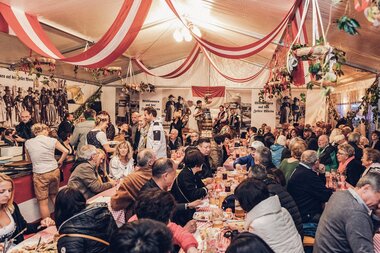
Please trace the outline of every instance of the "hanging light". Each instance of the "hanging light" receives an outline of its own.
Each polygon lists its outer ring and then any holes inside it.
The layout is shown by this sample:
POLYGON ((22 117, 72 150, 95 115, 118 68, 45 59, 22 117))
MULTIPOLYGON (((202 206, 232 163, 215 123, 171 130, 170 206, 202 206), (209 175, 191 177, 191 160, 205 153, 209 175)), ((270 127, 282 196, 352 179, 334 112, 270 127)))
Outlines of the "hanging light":
POLYGON ((203 36, 202 35, 200 29, 196 26, 193 25, 192 32, 199 37, 203 36))
POLYGON ((192 40, 192 36, 191 36, 190 32, 189 32, 185 34, 184 37, 184 38, 186 42, 190 42, 192 40))
POLYGON ((177 29, 174 33, 173 36, 175 40, 175 41, 179 43, 183 41, 184 38, 183 37, 181 32, 177 29))

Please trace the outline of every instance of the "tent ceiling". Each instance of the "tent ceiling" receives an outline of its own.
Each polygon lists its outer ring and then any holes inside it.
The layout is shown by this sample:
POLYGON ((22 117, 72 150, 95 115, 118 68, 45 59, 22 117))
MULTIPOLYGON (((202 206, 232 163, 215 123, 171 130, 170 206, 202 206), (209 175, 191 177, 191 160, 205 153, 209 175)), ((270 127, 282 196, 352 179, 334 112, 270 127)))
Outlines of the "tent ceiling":
MULTIPOLYGON (((254 42, 270 32, 283 18, 292 4, 293 0, 278 1, 274 0, 261 1, 255 0, 173 0, 177 7, 187 15, 188 19, 200 28, 203 37, 215 43, 232 46, 243 45, 254 42)), ((51 0, 39 1, 17 0, 0 0, 0 1, 38 15, 43 24, 46 32, 58 49, 67 56, 74 55, 84 50, 87 41, 92 42, 96 41, 103 35, 114 20, 124 0, 86 0, 78 1, 74 0, 58 1, 51 0)), ((195 43, 189 42, 176 43, 172 36, 174 32, 181 24, 170 11, 163 0, 154 0, 152 6, 142 29, 132 45, 112 66, 121 66, 125 74, 129 61, 129 56, 139 56, 147 66, 153 68, 173 62, 186 57, 195 43)), ((351 36, 337 30, 335 23, 331 24, 327 39, 331 44, 346 51, 348 60, 350 64, 376 70, 380 70, 380 34, 377 29, 367 22, 362 13, 356 13, 352 11, 349 15, 355 17, 363 27, 359 36, 351 36)), ((22 57, 30 56, 30 51, 17 38, 6 34, 0 34, 0 62, 5 66, 16 62, 22 57)), ((90 74, 81 69, 75 76, 72 65, 57 62, 56 76, 88 82, 93 80, 90 74)), ((244 60, 259 65, 264 65, 270 60, 282 36, 278 36, 274 42, 258 54, 244 60)), ((349 67, 345 67, 345 76, 341 81, 345 83, 368 77, 368 73, 358 71, 349 67)), ((331 0, 320 0, 321 8, 325 26, 327 26, 331 0)), ((341 4, 333 8, 332 20, 334 21, 344 13, 345 5, 341 4)), ((102 83, 108 83, 116 78, 109 76, 102 79, 102 83)), ((308 17, 307 26, 311 26, 311 21, 308 17)))

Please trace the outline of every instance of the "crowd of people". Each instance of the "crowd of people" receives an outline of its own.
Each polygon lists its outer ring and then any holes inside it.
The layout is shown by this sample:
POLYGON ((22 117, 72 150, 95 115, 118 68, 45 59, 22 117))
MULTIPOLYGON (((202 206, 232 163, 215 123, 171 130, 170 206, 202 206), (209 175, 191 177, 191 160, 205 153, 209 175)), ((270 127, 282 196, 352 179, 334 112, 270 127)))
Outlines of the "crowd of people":
POLYGON ((181 120, 182 111, 175 111, 170 129, 166 133, 154 107, 144 108, 144 114, 132 113, 131 124, 122 123, 114 127, 107 112, 96 112, 90 109, 86 110, 82 121, 74 125, 73 114, 67 114, 57 130, 53 131, 43 124, 34 124, 28 111, 21 112, 21 123, 14 129, 4 130, 4 140, 11 145, 23 144, 27 158, 32 162, 34 191, 38 202, 42 219, 39 224, 28 224, 23 218, 17 205, 13 202, 14 190, 13 180, 0 173, 0 241, 4 243, 12 238, 14 243, 22 242, 23 236, 13 237, 26 227, 26 233, 32 233, 55 224, 61 236, 58 242, 58 252, 177 252, 180 248, 187 252, 197 252, 198 243, 193 234, 197 228, 193 216, 196 209, 215 186, 214 176, 219 167, 248 171, 248 178, 241 182, 223 204, 225 209, 237 200, 246 213, 245 232, 234 235, 226 252, 305 252, 302 241, 305 236, 315 237, 314 252, 374 252, 373 237, 380 225, 380 132, 374 130, 369 141, 360 130, 344 125, 335 127, 318 121, 315 126, 297 124, 293 125, 283 124, 281 128, 272 130, 270 126, 264 124, 258 128, 252 127, 243 132, 230 126, 223 105, 217 117, 223 117, 225 124, 218 129, 212 138, 204 138, 198 130, 183 131, 186 127, 181 120), (76 156, 67 187, 59 191, 60 168, 68 155, 76 156), (86 204, 88 199, 114 186, 119 186, 110 201, 110 207, 103 203, 86 204), (340 184, 344 184, 348 190, 337 190, 328 183, 333 174, 340 184), (116 223, 110 210, 124 212, 125 224, 116 223), (48 205, 49 199, 55 206, 54 222, 50 217, 48 205), (248 153, 240 157, 240 147, 246 147, 248 153))

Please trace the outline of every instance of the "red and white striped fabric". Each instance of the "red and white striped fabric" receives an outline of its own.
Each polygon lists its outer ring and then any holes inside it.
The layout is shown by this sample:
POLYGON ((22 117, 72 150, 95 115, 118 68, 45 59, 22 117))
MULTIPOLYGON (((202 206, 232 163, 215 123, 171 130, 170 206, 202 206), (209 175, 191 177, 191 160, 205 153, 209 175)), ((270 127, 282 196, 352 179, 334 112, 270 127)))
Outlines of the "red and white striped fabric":
POLYGON ((177 11, 174 6, 171 0, 166 0, 167 4, 172 11, 189 30, 194 38, 196 39, 201 46, 205 48, 212 53, 221 57, 235 59, 239 59, 248 57, 254 55, 258 53, 266 47, 270 42, 274 40, 279 33, 285 28, 292 13, 295 7, 295 2, 289 11, 277 27, 271 32, 263 38, 258 41, 244 46, 232 47, 224 46, 215 44, 199 37, 191 31, 188 27, 186 22, 177 11))
POLYGON ((138 59, 133 59, 133 60, 138 66, 138 67, 146 73, 150 75, 167 79, 174 78, 178 77, 185 73, 193 64, 199 55, 200 49, 198 42, 194 47, 189 55, 186 59, 178 68, 171 72, 167 74, 163 75, 157 75, 152 72, 138 59))
POLYGON ((41 55, 63 61, 71 64, 95 68, 106 66, 112 62, 125 52, 135 39, 143 24, 151 5, 152 0, 135 0, 131 1, 125 0, 117 17, 114 22, 104 36, 93 46, 86 51, 75 56, 65 58, 53 44, 42 29, 37 17, 26 13, 20 10, 0 2, 0 12, 10 27, 24 44, 37 53, 41 55))
POLYGON ((266 69, 267 65, 267 64, 262 67, 258 72, 251 76, 244 78, 236 78, 228 76, 221 71, 215 63, 205 48, 201 47, 201 49, 203 53, 207 59, 216 71, 225 78, 229 80, 230 81, 238 83, 243 83, 251 81, 256 78, 266 69))
MULTIPOLYGON (((293 77, 294 85, 297 86, 301 86, 310 81, 310 77, 309 75, 304 73, 308 73, 309 63, 306 61, 299 61, 298 66, 294 71, 293 73, 293 77)), ((292 29, 291 29, 293 37, 295 38, 301 26, 301 22, 305 1, 303 0, 300 5, 297 9, 295 13, 295 16, 292 22, 292 29)), ((297 42, 304 45, 304 44, 308 44, 308 40, 306 27, 304 22, 304 24, 302 24, 302 30, 301 30, 299 38, 297 42)))

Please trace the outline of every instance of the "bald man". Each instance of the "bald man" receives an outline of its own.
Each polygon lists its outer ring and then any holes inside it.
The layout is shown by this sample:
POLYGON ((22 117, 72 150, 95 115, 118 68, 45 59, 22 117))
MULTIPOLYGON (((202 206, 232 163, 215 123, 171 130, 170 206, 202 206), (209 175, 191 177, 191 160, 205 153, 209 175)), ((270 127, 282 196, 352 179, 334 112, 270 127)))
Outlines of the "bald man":
POLYGON ((336 151, 334 147, 329 144, 329 139, 327 135, 321 135, 318 139, 318 148, 317 153, 319 158, 319 162, 325 166, 325 170, 330 173, 331 169, 335 169, 335 171, 338 167, 338 164, 336 156, 336 151))
POLYGON ((17 136, 19 136, 15 139, 19 142, 24 142, 29 139, 33 138, 34 136, 32 133, 31 129, 34 123, 31 118, 31 115, 29 111, 22 111, 21 114, 21 121, 17 127, 16 125, 17 136))

